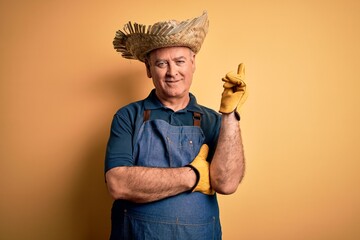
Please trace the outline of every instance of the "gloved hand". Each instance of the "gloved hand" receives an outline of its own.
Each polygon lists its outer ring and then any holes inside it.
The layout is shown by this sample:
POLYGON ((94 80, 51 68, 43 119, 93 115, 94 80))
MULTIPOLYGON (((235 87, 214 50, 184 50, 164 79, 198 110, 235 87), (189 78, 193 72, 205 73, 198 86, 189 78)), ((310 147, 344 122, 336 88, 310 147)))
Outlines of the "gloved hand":
POLYGON ((245 82, 244 83, 245 75, 245 67, 243 63, 239 63, 237 74, 233 72, 227 73, 225 77, 221 80, 225 82, 223 85, 224 90, 222 96, 220 108, 219 112, 224 113, 230 113, 235 111, 236 117, 240 120, 239 112, 241 107, 246 100, 248 95, 245 82))
POLYGON ((208 153, 209 149, 207 145, 203 144, 200 149, 199 153, 198 154, 192 162, 188 165, 187 166, 193 169, 197 177, 197 181, 194 186, 194 187, 191 192, 196 192, 194 191, 200 192, 204 194, 211 195, 215 194, 215 191, 211 188, 210 181, 210 165, 206 160, 208 153))

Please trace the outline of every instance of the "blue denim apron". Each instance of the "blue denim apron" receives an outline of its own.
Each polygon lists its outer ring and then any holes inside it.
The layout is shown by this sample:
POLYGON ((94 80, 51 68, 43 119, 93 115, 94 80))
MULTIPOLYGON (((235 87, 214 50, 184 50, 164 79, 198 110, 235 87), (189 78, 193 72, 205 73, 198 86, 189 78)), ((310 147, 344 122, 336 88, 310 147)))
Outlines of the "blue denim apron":
MULTIPOLYGON (((154 202, 143 204, 138 204, 127 201, 118 200, 114 203, 112 211, 112 232, 111 239, 162 240, 169 240, 173 239, 180 240, 216 240, 221 239, 221 230, 218 205, 216 195, 209 196, 198 192, 186 192, 181 194, 154 202)), ((203 133, 200 127, 192 126, 174 126, 169 124, 165 121, 157 119, 144 122, 139 130, 137 147, 135 145, 134 158, 137 160, 136 165, 140 166, 155 167, 181 167, 187 165, 196 157, 205 138, 203 133)))

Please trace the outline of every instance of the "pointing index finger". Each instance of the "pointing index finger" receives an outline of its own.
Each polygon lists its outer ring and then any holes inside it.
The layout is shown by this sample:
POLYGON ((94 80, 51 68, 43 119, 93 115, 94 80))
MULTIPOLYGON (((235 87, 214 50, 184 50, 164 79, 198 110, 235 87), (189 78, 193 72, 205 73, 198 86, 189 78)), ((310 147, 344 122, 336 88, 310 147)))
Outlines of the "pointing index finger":
POLYGON ((240 63, 238 67, 238 69, 237 73, 243 77, 245 76, 245 67, 243 63, 240 63))

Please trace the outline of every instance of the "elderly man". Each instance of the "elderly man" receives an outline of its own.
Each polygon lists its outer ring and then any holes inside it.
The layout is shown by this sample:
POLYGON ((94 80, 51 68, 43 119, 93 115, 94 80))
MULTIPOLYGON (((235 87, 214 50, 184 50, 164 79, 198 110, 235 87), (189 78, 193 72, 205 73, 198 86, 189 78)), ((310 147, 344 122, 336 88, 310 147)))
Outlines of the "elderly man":
POLYGON ((195 59, 208 30, 208 19, 206 11, 200 17, 180 22, 172 21, 160 22, 148 27, 135 23, 126 24, 123 31, 117 31, 113 46, 123 57, 138 60, 145 63, 147 76, 153 80, 154 88, 146 99, 132 103, 120 109, 114 116, 105 161, 106 182, 111 196, 115 199, 112 209, 112 226, 110 239, 198 239, 221 239, 222 235, 216 194, 231 194, 235 192, 244 175, 244 155, 239 122, 240 118, 238 111, 246 98, 246 86, 244 82, 244 65, 240 64, 237 73, 231 72, 224 77, 224 91, 221 98, 220 113, 198 104, 194 95, 189 92, 195 70, 195 59))

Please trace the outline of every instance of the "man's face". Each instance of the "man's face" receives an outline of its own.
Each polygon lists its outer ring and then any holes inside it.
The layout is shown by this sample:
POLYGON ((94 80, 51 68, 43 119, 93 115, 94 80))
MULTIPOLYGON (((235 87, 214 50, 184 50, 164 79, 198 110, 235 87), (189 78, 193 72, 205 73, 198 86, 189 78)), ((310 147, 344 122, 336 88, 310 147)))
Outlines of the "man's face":
POLYGON ((162 100, 166 100, 170 98, 181 98, 188 97, 189 91, 192 81, 193 74, 195 70, 195 55, 188 47, 169 47, 157 49, 151 52, 147 61, 146 60, 147 73, 148 77, 153 79, 153 81, 156 91, 157 96, 162 100))

